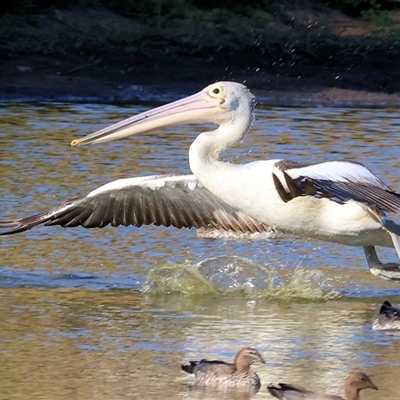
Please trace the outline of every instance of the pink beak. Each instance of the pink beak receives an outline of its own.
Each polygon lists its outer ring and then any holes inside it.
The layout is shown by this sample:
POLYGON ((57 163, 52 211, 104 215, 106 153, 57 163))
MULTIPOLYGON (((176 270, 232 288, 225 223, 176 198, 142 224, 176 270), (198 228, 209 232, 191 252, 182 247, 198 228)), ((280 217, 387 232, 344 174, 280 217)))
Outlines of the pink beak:
POLYGON ((110 141, 153 130, 170 126, 197 123, 214 123, 219 124, 231 118, 230 112, 222 109, 219 100, 208 95, 207 88, 198 93, 174 102, 149 110, 135 116, 128 118, 80 139, 76 139, 71 142, 72 147, 94 143, 98 143, 110 141))

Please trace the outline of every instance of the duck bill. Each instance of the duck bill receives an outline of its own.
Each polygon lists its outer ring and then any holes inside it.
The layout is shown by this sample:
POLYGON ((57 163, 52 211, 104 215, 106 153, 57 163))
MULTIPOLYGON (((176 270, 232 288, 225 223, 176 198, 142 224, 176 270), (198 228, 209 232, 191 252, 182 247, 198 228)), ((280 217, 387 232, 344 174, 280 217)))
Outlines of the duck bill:
POLYGON ((367 378, 368 388, 375 389, 373 390, 378 390, 378 388, 372 381, 368 376, 367 378))
POLYGON ((128 118, 117 123, 80 139, 76 139, 71 142, 72 147, 95 143, 111 141, 154 130, 170 126, 197 123, 213 122, 217 123, 221 122, 220 116, 221 110, 219 101, 209 96, 203 91, 185 98, 144 112, 135 116, 128 118))
POLYGON ((378 390, 378 388, 371 380, 370 383, 369 388, 376 390, 378 390))

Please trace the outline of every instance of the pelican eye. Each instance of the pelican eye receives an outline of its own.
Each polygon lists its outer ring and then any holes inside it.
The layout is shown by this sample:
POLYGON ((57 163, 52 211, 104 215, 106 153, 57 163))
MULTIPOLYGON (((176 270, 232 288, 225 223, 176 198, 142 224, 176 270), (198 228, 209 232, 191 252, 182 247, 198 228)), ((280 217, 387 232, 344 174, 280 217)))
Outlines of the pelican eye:
POLYGON ((211 92, 211 93, 213 96, 216 95, 218 96, 219 95, 222 93, 222 89, 220 87, 216 87, 212 89, 211 92))
POLYGON ((223 95, 223 88, 219 87, 214 87, 216 88, 212 88, 209 92, 209 95, 216 100, 221 104, 225 103, 225 99, 223 95))

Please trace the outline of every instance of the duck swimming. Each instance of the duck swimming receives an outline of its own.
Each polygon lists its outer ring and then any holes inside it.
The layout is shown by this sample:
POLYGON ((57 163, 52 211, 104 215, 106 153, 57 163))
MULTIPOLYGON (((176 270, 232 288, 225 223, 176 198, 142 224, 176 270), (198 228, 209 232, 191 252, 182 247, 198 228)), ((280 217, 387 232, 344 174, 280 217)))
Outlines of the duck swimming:
POLYGON ((370 388, 378 391, 378 389, 368 376, 362 372, 356 371, 349 374, 345 381, 344 388, 345 394, 345 398, 334 395, 321 394, 310 391, 300 386, 282 383, 276 385, 270 384, 267 388, 271 395, 282 400, 359 400, 360 396, 359 392, 364 389, 370 388))
POLYGON ((377 319, 373 322, 372 327, 373 330, 391 330, 400 329, 400 309, 397 308, 391 305, 390 301, 385 301, 381 307, 379 315, 377 319))
POLYGON ((188 373, 196 375, 194 384, 197 386, 210 387, 222 389, 257 390, 260 388, 261 384, 258 374, 250 369, 251 364, 258 362, 265 364, 264 360, 260 353, 255 348, 245 347, 238 352, 235 357, 233 363, 229 363, 218 360, 210 360, 203 359, 199 361, 190 361, 190 363, 181 365, 182 370, 188 373))

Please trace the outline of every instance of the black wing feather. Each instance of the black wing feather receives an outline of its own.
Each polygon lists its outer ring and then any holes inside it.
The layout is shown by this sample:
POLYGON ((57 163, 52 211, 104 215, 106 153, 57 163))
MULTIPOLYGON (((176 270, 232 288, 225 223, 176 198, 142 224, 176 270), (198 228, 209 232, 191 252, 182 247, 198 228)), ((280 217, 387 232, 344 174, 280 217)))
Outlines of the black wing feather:
POLYGON ((328 198, 338 203, 343 204, 350 200, 359 202, 371 207, 377 208, 383 212, 396 213, 400 213, 400 194, 393 191, 388 187, 384 185, 375 185, 363 182, 354 182, 350 180, 344 181, 334 181, 323 179, 317 179, 304 176, 293 178, 287 173, 283 171, 284 178, 288 189, 285 189, 279 179, 274 174, 274 180, 277 190, 283 201, 287 202, 298 196, 313 196, 317 198, 328 198))
POLYGON ((0 221, 0 228, 13 228, 8 231, 0 233, 0 235, 11 234, 28 230, 38 225, 60 225, 64 227, 72 227, 81 226, 87 228, 102 228, 108 225, 115 226, 137 226, 155 224, 153 225, 173 226, 179 228, 212 228, 244 233, 267 232, 270 228, 226 204, 194 180, 193 176, 187 176, 191 185, 195 185, 194 190, 190 190, 184 179, 168 181, 170 176, 162 176, 148 177, 147 181, 142 178, 138 181, 133 180, 131 184, 118 189, 103 190, 88 196, 70 200, 55 208, 50 211, 20 219, 0 221), (146 183, 157 179, 166 179, 165 185, 156 189, 149 188, 146 183))

